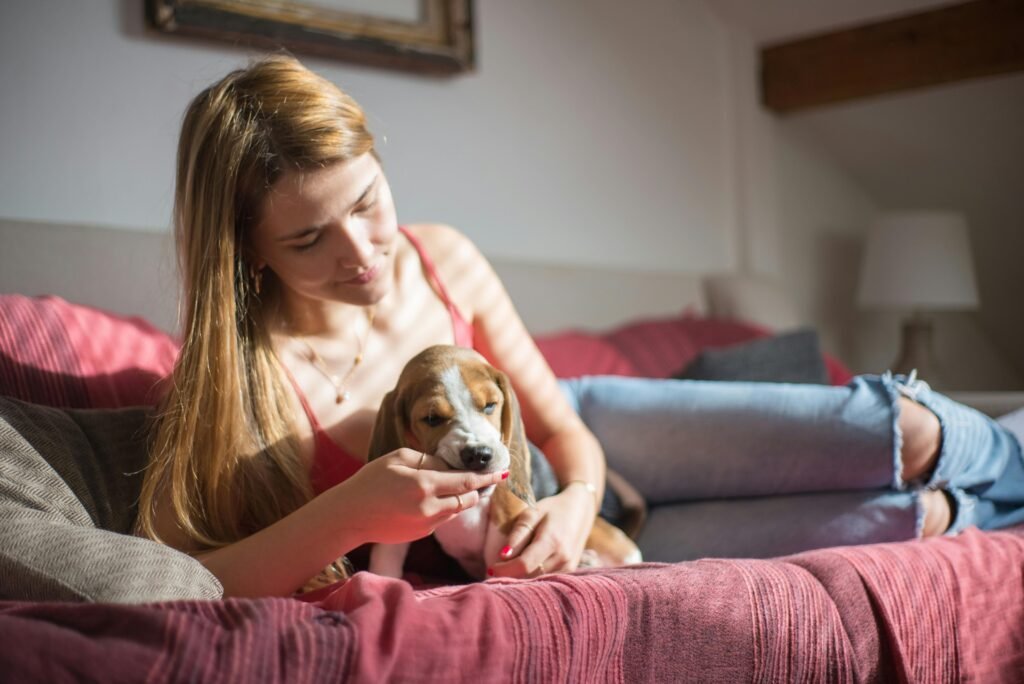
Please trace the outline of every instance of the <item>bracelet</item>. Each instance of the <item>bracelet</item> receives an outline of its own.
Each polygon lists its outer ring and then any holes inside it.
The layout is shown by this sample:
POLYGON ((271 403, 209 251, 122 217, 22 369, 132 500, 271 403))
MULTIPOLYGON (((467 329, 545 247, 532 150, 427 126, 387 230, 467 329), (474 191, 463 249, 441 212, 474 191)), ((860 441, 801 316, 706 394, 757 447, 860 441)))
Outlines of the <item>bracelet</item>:
POLYGON ((595 513, 600 511, 600 502, 598 501, 597 490, 595 486, 591 482, 580 479, 575 479, 569 481, 562 486, 561 491, 565 491, 570 486, 574 484, 579 484, 584 486, 590 493, 593 496, 595 505, 595 513))

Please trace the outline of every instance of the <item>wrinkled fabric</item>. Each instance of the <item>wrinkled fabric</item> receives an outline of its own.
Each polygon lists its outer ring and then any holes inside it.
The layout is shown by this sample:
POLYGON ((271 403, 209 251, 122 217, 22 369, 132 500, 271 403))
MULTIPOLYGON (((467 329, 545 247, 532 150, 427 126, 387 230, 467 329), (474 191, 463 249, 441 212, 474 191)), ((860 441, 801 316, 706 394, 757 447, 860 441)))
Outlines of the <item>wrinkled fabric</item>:
POLYGON ((534 682, 541 681, 660 682, 669 681, 752 682, 961 681, 1016 682, 1024 671, 1024 528, 985 533, 972 528, 958 536, 889 544, 825 549, 774 560, 706 560, 549 576, 534 580, 506 580, 417 591, 406 582, 360 573, 346 583, 326 588, 308 602, 290 599, 187 601, 134 606, 90 604, 0 603, 0 669, 10 681, 56 681, 87 678, 106 681, 415 682, 534 682))

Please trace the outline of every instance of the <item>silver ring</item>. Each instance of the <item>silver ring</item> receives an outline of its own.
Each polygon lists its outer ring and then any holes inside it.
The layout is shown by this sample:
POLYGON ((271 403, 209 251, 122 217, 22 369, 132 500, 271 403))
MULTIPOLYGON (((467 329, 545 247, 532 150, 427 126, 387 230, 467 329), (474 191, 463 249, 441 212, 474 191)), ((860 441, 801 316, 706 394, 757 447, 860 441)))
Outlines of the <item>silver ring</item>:
POLYGON ((457 500, 458 506, 457 513, 462 511, 463 509, 463 503, 459 494, 456 494, 455 496, 457 500))
POLYGON ((544 565, 542 561, 539 564, 539 568, 540 574, 546 574, 546 570, 544 565))
POLYGON ((417 470, 421 470, 426 456, 425 451, 424 451, 422 452, 421 453, 421 457, 418 464, 417 469, 417 470))

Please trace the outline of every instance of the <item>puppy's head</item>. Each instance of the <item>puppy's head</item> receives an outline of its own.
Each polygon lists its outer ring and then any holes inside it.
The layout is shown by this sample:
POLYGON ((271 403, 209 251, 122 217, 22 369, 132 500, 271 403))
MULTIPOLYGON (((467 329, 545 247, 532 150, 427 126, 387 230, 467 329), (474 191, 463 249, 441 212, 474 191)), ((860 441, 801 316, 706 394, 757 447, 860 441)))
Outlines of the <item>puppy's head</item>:
POLYGON ((476 351, 448 345, 438 345, 425 350, 409 361, 402 373, 395 389, 386 396, 378 414, 370 449, 371 459, 403 446, 422 450, 439 456, 453 469, 487 472, 522 469, 522 461, 528 457, 518 404, 507 376, 490 365, 476 351))

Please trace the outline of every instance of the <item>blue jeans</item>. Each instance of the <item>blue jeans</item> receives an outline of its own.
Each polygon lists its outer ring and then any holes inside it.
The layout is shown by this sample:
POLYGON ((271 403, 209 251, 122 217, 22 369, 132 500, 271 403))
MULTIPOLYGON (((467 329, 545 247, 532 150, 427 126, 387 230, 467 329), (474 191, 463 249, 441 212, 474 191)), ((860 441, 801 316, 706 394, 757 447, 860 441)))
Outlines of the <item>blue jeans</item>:
POLYGON ((563 392, 603 446, 610 466, 634 485, 653 507, 650 522, 676 526, 686 537, 666 561, 702 556, 776 555, 820 546, 901 540, 919 535, 923 517, 918 492, 924 488, 946 490, 957 503, 950 535, 972 525, 987 529, 1024 522, 1024 461, 1019 440, 989 418, 930 389, 925 382, 890 375, 860 376, 844 387, 809 385, 663 380, 597 376, 561 381, 563 392), (909 396, 935 413, 941 423, 942 445, 935 468, 923 482, 902 482, 897 397, 909 396), (676 513, 666 521, 661 508, 676 513))

